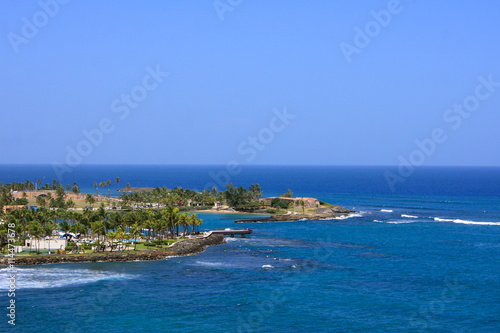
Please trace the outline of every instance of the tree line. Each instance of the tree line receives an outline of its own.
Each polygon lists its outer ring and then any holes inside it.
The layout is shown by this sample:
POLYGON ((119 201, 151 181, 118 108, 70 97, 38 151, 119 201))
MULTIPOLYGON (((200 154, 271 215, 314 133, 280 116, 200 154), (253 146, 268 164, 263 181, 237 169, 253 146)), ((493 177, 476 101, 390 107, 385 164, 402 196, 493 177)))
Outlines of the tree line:
POLYGON ((7 245, 8 239, 14 237, 19 246, 31 237, 36 238, 50 237, 57 231, 65 233, 81 234, 80 238, 95 237, 99 245, 106 241, 123 240, 139 237, 145 237, 151 240, 161 241, 187 234, 197 233, 202 220, 194 214, 183 213, 176 207, 169 206, 161 210, 143 209, 130 212, 114 212, 106 211, 102 205, 99 209, 95 210, 84 209, 82 212, 70 211, 61 208, 54 210, 44 208, 34 209, 23 208, 14 210, 8 213, 1 213, 0 217, 3 222, 0 226, 0 247, 4 249, 7 245))
POLYGON ((238 210, 252 210, 259 209, 261 206, 259 199, 263 193, 259 184, 252 184, 248 189, 241 186, 237 187, 227 183, 225 191, 219 191, 215 186, 210 190, 204 190, 200 192, 190 189, 179 187, 171 189, 164 187, 159 187, 149 191, 123 193, 120 197, 125 205, 131 204, 150 203, 155 203, 162 204, 167 206, 171 205, 176 206, 212 206, 216 203, 225 204, 238 210))

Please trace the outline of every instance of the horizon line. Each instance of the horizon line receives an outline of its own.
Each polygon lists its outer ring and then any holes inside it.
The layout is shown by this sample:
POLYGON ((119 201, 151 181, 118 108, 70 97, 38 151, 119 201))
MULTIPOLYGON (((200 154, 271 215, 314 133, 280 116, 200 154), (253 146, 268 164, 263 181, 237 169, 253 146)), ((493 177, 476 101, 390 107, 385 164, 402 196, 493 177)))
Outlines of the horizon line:
MULTIPOLYGON (((239 164, 240 167, 389 167, 391 168, 398 167, 401 165, 377 164, 301 164, 239 164)), ((124 163, 97 163, 93 164, 89 163, 90 164, 82 164, 73 168, 88 166, 167 166, 190 167, 201 167, 206 166, 223 167, 227 165, 227 163, 223 164, 172 164, 150 163, 139 164, 135 163, 126 164, 124 163)), ((447 167, 470 168, 492 167, 495 168, 500 167, 500 165, 423 165, 419 166, 412 166, 415 168, 431 168, 438 167, 436 168, 447 167)), ((49 163, 0 163, 0 166, 53 166, 49 163)))

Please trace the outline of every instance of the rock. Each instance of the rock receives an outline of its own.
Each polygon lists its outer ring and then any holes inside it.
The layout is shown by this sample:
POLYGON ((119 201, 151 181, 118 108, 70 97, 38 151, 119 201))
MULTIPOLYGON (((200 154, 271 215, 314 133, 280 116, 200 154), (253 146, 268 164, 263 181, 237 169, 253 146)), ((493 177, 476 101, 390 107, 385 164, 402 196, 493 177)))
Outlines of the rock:
MULTIPOLYGON (((163 259, 169 256, 179 256, 190 255, 202 252, 208 246, 222 244, 225 242, 223 235, 212 235, 208 237, 196 239, 188 239, 177 242, 165 249, 160 250, 158 249, 146 251, 121 253, 117 252, 96 253, 71 256, 52 255, 34 256, 16 256, 13 265, 18 266, 56 263, 67 262, 95 262, 99 261, 112 262, 117 262, 141 260, 158 260, 163 259)), ((0 265, 7 265, 9 257, 4 257, 0 259, 0 265)))
POLYGON ((315 213, 322 214, 347 214, 352 213, 355 211, 342 207, 338 206, 335 206, 331 207, 317 208, 315 211, 315 213))
POLYGON ((343 207, 337 206, 330 207, 324 207, 316 208, 313 214, 309 213, 303 214, 293 214, 295 215, 287 214, 278 214, 263 218, 249 219, 237 220, 233 222, 237 223, 266 222, 283 222, 287 221, 310 220, 318 220, 334 218, 344 216, 354 212, 354 211, 343 207))
POLYGON ((353 213, 356 211, 348 209, 343 207, 337 206, 335 206, 330 210, 334 213, 345 214, 353 213))

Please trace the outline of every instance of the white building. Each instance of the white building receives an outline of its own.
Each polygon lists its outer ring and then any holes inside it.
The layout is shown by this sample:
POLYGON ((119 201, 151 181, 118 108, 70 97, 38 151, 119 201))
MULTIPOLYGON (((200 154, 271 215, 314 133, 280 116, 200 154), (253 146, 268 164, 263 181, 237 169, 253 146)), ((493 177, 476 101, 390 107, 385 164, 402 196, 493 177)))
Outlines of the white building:
POLYGON ((26 240, 24 246, 28 248, 34 249, 45 250, 64 250, 67 245, 68 245, 68 241, 66 239, 62 238, 53 238, 48 237, 44 238, 31 238, 26 240))

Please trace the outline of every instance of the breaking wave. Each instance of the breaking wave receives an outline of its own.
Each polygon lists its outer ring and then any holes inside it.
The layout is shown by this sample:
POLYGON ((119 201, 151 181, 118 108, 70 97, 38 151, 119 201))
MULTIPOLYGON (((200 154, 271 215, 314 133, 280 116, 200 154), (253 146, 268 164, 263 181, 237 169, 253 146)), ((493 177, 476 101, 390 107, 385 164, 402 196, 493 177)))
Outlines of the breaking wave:
POLYGON ((440 222, 449 222, 462 224, 481 225, 499 225, 500 227, 500 222, 486 222, 465 220, 457 219, 448 219, 435 217, 434 220, 440 222))
POLYGON ((82 269, 50 268, 21 268, 17 267, 12 271, 7 268, 0 269, 0 290, 9 289, 7 277, 14 274, 16 283, 16 289, 25 289, 32 288, 36 289, 45 288, 55 288, 76 285, 92 283, 104 280, 121 279, 129 279, 133 276, 114 272, 98 270, 82 269))
POLYGON ((343 220, 351 218, 359 217, 363 217, 363 214, 361 213, 351 213, 345 216, 334 217, 322 219, 323 220, 343 220))

